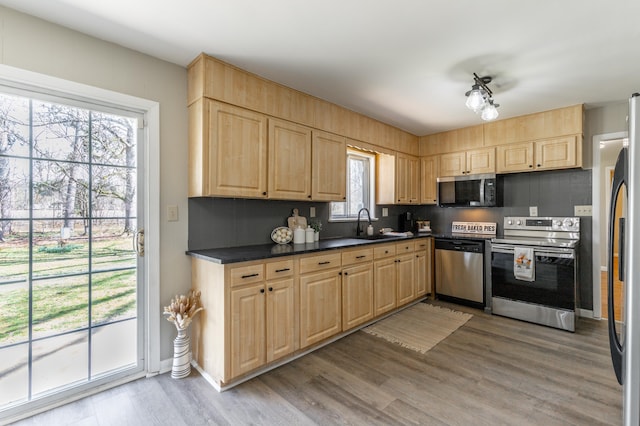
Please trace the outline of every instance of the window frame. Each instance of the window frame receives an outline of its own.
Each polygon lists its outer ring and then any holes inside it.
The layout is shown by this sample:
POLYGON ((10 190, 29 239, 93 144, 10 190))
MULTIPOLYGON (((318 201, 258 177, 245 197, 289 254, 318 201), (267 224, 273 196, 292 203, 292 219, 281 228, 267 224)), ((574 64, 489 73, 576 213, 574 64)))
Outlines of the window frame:
MULTIPOLYGON (((368 209, 371 216, 371 221, 377 221, 378 219, 375 212, 376 202, 376 166, 377 156, 374 152, 369 152, 352 148, 347 149, 346 163, 347 175, 346 188, 346 201, 338 203, 346 203, 348 207, 350 201, 349 199, 350 174, 350 159, 355 158, 364 159, 368 160, 368 178, 366 184, 368 185, 369 205, 364 207, 368 209)), ((339 202, 330 202, 328 222, 357 222, 357 215, 334 216, 332 213, 332 205, 339 202)))

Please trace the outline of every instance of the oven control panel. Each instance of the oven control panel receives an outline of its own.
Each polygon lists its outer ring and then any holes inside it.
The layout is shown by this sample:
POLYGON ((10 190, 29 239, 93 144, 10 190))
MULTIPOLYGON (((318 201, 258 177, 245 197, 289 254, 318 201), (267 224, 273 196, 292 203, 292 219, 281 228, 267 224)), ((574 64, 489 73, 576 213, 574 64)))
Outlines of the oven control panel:
POLYGON ((504 217, 504 230, 520 230, 543 231, 580 232, 580 217, 504 217))

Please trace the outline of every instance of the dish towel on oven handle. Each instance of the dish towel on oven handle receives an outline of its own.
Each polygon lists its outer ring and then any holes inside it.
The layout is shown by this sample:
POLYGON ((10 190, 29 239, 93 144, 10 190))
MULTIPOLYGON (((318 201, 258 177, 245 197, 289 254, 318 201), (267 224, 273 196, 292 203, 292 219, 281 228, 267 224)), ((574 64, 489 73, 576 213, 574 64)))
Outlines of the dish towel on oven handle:
POLYGON ((515 247, 514 252, 514 277, 519 280, 526 281, 534 281, 535 277, 535 262, 534 249, 530 247, 515 247))

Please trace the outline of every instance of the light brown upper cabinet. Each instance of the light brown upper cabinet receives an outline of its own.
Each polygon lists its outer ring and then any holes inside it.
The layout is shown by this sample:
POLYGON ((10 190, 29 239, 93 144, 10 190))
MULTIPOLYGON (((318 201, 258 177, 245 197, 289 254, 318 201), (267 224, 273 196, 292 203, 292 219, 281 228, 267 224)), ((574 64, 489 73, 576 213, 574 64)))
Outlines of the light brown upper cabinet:
POLYGON ((494 146, 556 138, 562 136, 583 134, 583 105, 575 105, 567 107, 490 122, 484 124, 484 146, 494 146))
POLYGON ((517 144, 503 145, 496 147, 497 153, 496 169, 498 173, 506 173, 527 171, 572 168, 581 166, 581 137, 575 136, 567 136, 559 138, 517 144))
POLYGON ((396 204, 418 204, 420 201, 420 184, 419 163, 419 159, 416 157, 400 153, 396 154, 396 204))
POLYGON ((189 136, 190 145, 189 166, 191 174, 189 196, 213 196, 253 198, 267 198, 267 119, 264 115, 215 101, 204 99, 189 106, 190 117, 189 136))
POLYGON ((269 118, 268 156, 269 160, 268 198, 273 199, 296 200, 311 200, 311 169, 312 147, 312 132, 310 128, 285 121, 269 118))
POLYGON ((429 156, 420 158, 420 204, 435 204, 437 201, 437 178, 439 175, 439 156, 429 156))
POLYGON ((346 198, 346 139, 345 137, 325 132, 313 130, 312 135, 312 199, 315 201, 344 201, 346 198))
POLYGON ((470 174, 495 173, 495 148, 484 148, 482 149, 477 149, 464 152, 458 152, 440 155, 439 163, 439 176, 457 176, 470 174))

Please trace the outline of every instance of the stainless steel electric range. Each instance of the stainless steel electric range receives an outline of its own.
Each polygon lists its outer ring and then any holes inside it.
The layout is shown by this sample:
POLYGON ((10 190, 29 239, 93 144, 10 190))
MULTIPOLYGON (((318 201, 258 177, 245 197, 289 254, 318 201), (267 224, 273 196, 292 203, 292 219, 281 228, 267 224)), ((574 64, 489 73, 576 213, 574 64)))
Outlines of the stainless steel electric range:
POLYGON ((492 313, 500 315, 571 331, 575 331, 575 321, 578 263, 577 250, 580 238, 580 218, 574 217, 504 217, 503 237, 491 239, 491 267, 492 313))

